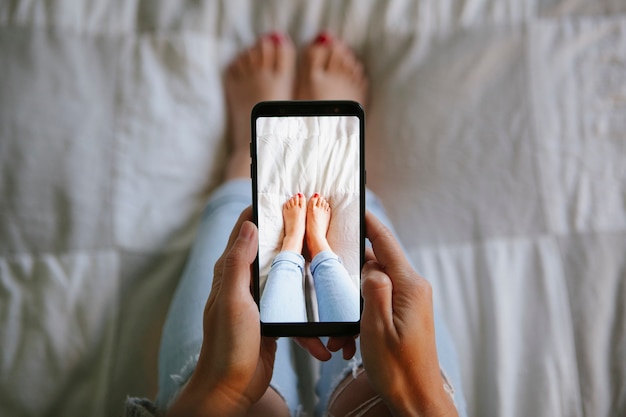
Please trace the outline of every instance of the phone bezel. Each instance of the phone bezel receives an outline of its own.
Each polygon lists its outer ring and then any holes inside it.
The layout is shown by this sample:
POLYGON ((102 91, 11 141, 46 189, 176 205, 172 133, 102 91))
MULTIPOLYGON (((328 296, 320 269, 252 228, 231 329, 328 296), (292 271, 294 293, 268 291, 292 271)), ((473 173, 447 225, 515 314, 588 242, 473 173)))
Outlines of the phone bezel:
MULTIPOLYGON (((251 137, 250 150, 252 162, 251 166, 253 213, 253 221, 258 227, 257 170, 256 122, 257 117, 327 116, 356 116, 359 120, 359 150, 360 224, 360 266, 364 264, 365 238, 365 186, 366 182, 364 145, 365 127, 365 114, 360 104, 354 101, 340 100, 326 100, 324 101, 267 101, 258 103, 252 110, 251 117, 251 137)), ((261 321, 261 334, 265 336, 282 337, 308 337, 354 335, 360 333, 360 319, 356 322, 265 323, 261 321)), ((260 292, 259 261, 258 250, 253 267, 253 295, 258 307, 260 304, 260 292)), ((362 296, 360 296, 360 309, 362 315, 363 303, 362 296)))

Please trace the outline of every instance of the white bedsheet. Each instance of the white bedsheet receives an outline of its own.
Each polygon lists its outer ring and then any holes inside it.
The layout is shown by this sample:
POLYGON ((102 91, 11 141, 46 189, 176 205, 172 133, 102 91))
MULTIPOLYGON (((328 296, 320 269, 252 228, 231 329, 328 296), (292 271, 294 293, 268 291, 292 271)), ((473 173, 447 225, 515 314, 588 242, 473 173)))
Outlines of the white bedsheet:
POLYGON ((328 200, 332 210, 327 238, 334 252, 340 256, 355 285, 359 283, 360 260, 357 242, 359 234, 359 157, 360 153, 359 120, 355 117, 300 117, 291 119, 258 118, 257 127, 259 172, 258 176, 259 214, 259 226, 264 229, 259 239, 259 255, 262 287, 269 272, 273 259, 279 252, 284 234, 282 210, 283 204, 294 194, 301 192, 308 198, 316 192, 328 200))
POLYGON ((222 82, 224 65, 260 34, 276 29, 288 32, 299 46, 309 41, 323 28, 345 39, 363 60, 372 86, 367 110, 367 183, 383 199, 412 260, 434 286, 436 303, 448 321, 460 355, 470 416, 613 416, 626 415, 626 4, 621 0, 540 0, 252 1, 145 2, 141 1, 7 1, 0 2, 0 416, 102 416, 119 414, 126 395, 155 396, 159 331, 193 236, 204 200, 219 179, 226 146, 226 114, 222 82))

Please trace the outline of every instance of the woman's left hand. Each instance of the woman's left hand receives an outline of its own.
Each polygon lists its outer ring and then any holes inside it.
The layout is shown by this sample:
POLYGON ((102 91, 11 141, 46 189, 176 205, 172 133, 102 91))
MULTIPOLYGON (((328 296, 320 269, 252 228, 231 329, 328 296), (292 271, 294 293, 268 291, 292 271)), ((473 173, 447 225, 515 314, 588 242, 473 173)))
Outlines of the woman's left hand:
POLYGON ((295 342, 317 359, 322 361, 326 361, 330 359, 333 353, 343 349, 343 358, 347 360, 352 358, 356 352, 356 342, 355 340, 358 335, 354 336, 340 336, 330 337, 326 345, 318 338, 314 337, 298 337, 294 338, 295 342))

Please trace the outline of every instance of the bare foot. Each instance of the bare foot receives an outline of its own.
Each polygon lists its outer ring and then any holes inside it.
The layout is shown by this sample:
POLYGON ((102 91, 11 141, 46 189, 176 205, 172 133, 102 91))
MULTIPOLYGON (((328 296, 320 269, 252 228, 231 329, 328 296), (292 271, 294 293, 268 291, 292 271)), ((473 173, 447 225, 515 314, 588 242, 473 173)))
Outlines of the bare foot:
POLYGON ((332 250, 327 240, 326 236, 330 222, 331 216, 331 209, 329 204, 326 199, 315 193, 310 199, 307 206, 306 221, 306 238, 307 246, 312 260, 319 252, 326 250, 332 250))
POLYGON ((306 216, 307 212, 306 199, 302 193, 298 193, 289 199, 283 206, 283 214, 285 235, 282 244, 281 251, 289 250, 294 252, 301 253, 303 248, 303 241, 305 233, 306 216))
POLYGON ((353 100, 365 105, 367 90, 367 81, 362 64, 346 44, 326 33, 321 33, 304 51, 301 62, 299 66, 296 90, 296 99, 305 100, 353 100))
POLYGON ((225 83, 229 114, 230 155, 226 170, 226 179, 242 177, 249 177, 249 144, 251 139, 250 122, 251 111, 255 104, 261 101, 272 100, 287 100, 292 99, 292 94, 295 70, 295 50, 291 41, 285 34, 271 33, 261 38, 251 47, 242 53, 231 63, 226 72, 225 83))

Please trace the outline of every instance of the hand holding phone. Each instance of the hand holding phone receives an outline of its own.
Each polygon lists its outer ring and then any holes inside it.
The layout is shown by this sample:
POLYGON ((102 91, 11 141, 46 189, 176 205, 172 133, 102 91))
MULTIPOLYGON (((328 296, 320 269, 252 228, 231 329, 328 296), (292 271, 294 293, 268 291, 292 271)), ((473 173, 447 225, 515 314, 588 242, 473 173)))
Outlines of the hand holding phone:
POLYGON ((298 336, 349 335, 358 333, 361 313, 360 276, 364 253, 364 112, 358 103, 349 101, 284 101, 259 103, 252 111, 252 141, 251 145, 254 219, 259 229, 259 251, 254 267, 254 293, 260 309, 262 334, 274 336, 298 336))

